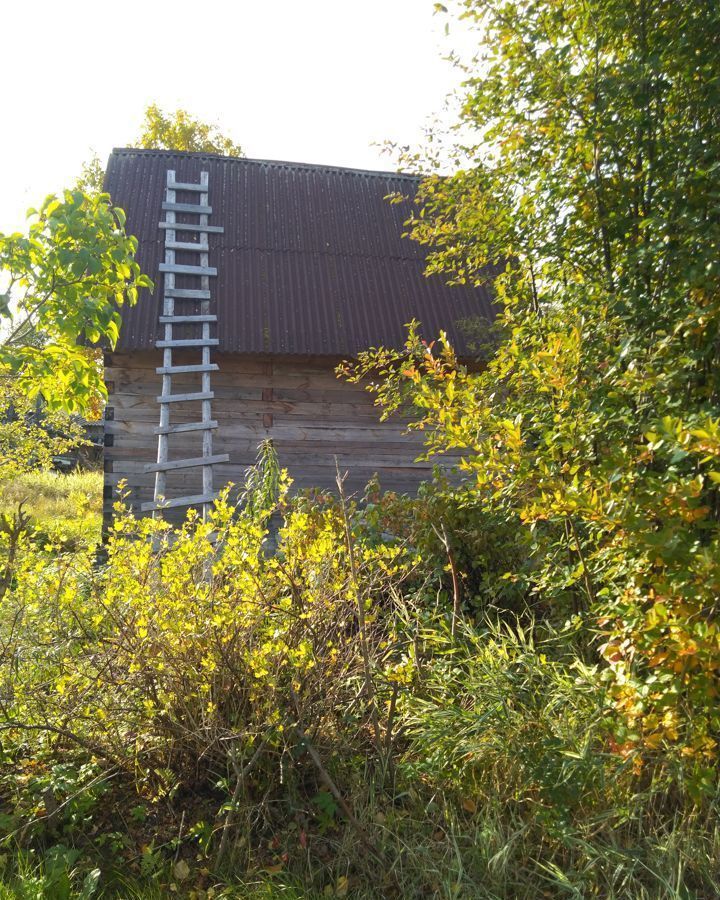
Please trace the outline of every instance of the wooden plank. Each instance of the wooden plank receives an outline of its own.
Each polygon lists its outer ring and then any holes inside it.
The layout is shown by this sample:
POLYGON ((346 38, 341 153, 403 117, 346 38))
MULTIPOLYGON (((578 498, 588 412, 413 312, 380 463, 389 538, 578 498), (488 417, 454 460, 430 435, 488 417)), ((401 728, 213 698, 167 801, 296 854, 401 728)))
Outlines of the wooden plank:
POLYGON ((145 472, 167 471, 208 466, 229 462, 229 454, 215 454, 215 455, 177 460, 173 460, 162 463, 155 463, 146 465, 145 472))
MULTIPOLYGON (((135 449, 133 454, 114 459, 112 474, 117 477, 124 475, 138 476, 133 480, 136 484, 153 485, 155 472, 147 471, 146 467, 154 464, 152 457, 141 457, 135 449)), ((432 467, 418 468, 411 460, 377 466, 373 461, 353 467, 353 475, 367 481, 375 471, 390 473, 405 480, 419 474, 424 478, 432 471, 432 467)), ((198 492, 197 481, 197 470, 201 465, 166 473, 172 481, 172 494, 181 495, 198 492)), ((222 472, 223 479, 231 480, 236 484, 242 484, 244 471, 256 460, 257 448, 241 456, 233 456, 233 463, 224 463, 217 471, 222 472)), ((314 466, 305 466, 301 460, 286 461, 286 466, 293 479, 297 476, 321 476, 335 470, 335 459, 324 459, 314 466)), ((350 468, 347 463, 339 462, 342 469, 350 468)))
MULTIPOLYGON (((378 466, 374 465, 352 468, 341 464, 340 469, 349 471, 349 477, 357 484, 365 486, 374 473, 378 472, 382 483, 386 484, 391 479, 397 484, 408 486, 428 478, 432 473, 431 469, 418 469, 415 465, 399 466, 378 466)), ((288 466, 293 481, 326 488, 336 488, 336 470, 333 460, 326 465, 309 468, 299 464, 288 466)), ((130 488, 145 487, 152 487, 156 473, 142 471, 143 464, 135 459, 127 464, 116 462, 112 473, 107 473, 115 484, 122 479, 127 480, 130 488)), ((167 473, 167 477, 172 480, 172 492, 176 497, 198 492, 198 476, 197 467, 167 473)), ((232 481, 235 485, 242 484, 244 471, 254 461, 254 456, 248 456, 242 465, 226 464, 217 470, 222 473, 223 484, 232 481)), ((146 499, 152 499, 151 492, 146 499)))
POLYGON ((216 364, 211 364, 207 365, 199 364, 192 364, 188 365, 174 365, 170 367, 160 367, 155 369, 156 373, 161 375, 166 374, 200 373, 206 371, 218 371, 220 367, 216 364))
MULTIPOLYGON (((282 371, 269 375, 262 373, 261 364, 246 360, 242 369, 234 365, 231 357, 223 354, 220 365, 220 373, 215 380, 230 387, 235 385, 243 387, 273 388, 276 399, 298 399, 301 393, 307 393, 308 397, 337 396, 339 401, 343 397, 349 400, 365 398, 368 406, 373 406, 373 397, 360 385, 354 385, 335 378, 330 373, 327 377, 282 371)), ((142 381, 153 382, 152 374, 156 372, 159 361, 151 356, 141 359, 139 353, 137 363, 108 366, 105 370, 107 380, 119 385, 124 384, 132 384, 142 381)), ((192 354, 188 351, 178 351, 188 356, 192 354)), ((191 362, 191 359, 178 360, 178 362, 191 362)))
MULTIPOLYGON (((336 429, 364 429, 368 427, 390 431, 403 431, 407 423, 380 423, 377 412, 371 408, 350 404, 341 406, 313 403, 284 404, 273 401, 261 401, 257 387, 238 392, 230 398, 221 398, 215 389, 215 402, 216 412, 222 411, 221 418, 230 425, 234 422, 252 421, 265 413, 276 413, 276 426, 284 425, 299 428, 315 428, 320 427, 336 429)), ((145 410, 154 414, 157 410, 153 403, 157 390, 157 384, 153 389, 139 392, 129 390, 115 393, 111 396, 117 412, 128 409, 145 410)), ((187 390, 192 383, 186 382, 182 385, 187 390)))
MULTIPOLYGON (((308 474, 311 471, 322 471, 335 468, 335 458, 343 469, 352 469, 356 472, 367 472, 405 469, 409 471, 421 471, 426 474, 434 468, 430 465, 417 465, 411 455, 401 458, 394 455, 387 457, 376 457, 371 451, 362 457, 352 453, 325 454, 316 459, 316 465, 311 467, 307 463, 307 452, 304 456, 299 450, 293 454, 283 451, 280 456, 281 464, 294 477, 297 472, 308 474)), ((143 446, 127 446, 123 452, 113 456, 113 470, 114 474, 149 472, 148 465, 156 465, 153 458, 143 451, 143 446)), ((222 470, 223 478, 242 484, 244 471, 255 462, 257 455, 257 444, 249 444, 239 450, 236 444, 232 446, 232 464, 226 461, 222 470)), ((201 451, 197 444, 191 447, 178 446, 177 439, 171 444, 176 453, 184 458, 201 451)), ((216 446, 215 452, 219 454, 228 453, 227 446, 216 446)), ((447 469, 451 467, 446 463, 441 467, 447 469)), ((187 472, 194 471, 188 467, 187 472)), ((191 490, 193 485, 188 481, 191 490)))
POLYGON ((197 506, 208 503, 212 503, 217 497, 217 493, 201 494, 166 500, 161 503, 153 502, 141 504, 141 511, 145 512, 189 506, 197 506))
MULTIPOLYGON (((164 433, 172 434, 177 433, 183 433, 210 430, 218 428, 218 422, 213 420, 206 422, 179 423, 170 425, 164 427, 164 433)), ((160 433, 160 427, 155 427, 154 432, 156 434, 160 433)))
POLYGON ((169 289, 166 288, 164 292, 166 297, 170 297, 180 299, 210 300, 210 291, 208 290, 175 288, 169 289))
MULTIPOLYGON (((310 424, 315 417, 319 423, 327 416, 347 421, 348 416, 355 420, 379 422, 380 411, 369 403, 364 395, 357 393, 344 396, 339 392, 308 392, 283 390, 282 394, 277 390, 273 392, 272 399, 268 399, 269 389, 256 382, 233 382, 232 377, 213 369, 213 387, 216 402, 227 414, 230 419, 243 419, 245 410, 240 405, 246 401, 253 401, 247 411, 286 413, 295 421, 297 413, 306 413, 310 424)), ((155 374, 177 374, 177 384, 185 386, 183 390, 189 390, 195 382, 193 369, 188 372, 153 373, 153 380, 127 380, 121 377, 116 380, 111 393, 113 397, 140 397, 144 395, 154 397, 157 393, 157 380, 155 374)), ((395 427, 406 427, 406 421, 399 417, 389 419, 385 427, 391 430, 395 427)))
MULTIPOLYGON (((215 391, 214 415, 230 427, 259 422, 264 414, 274 412, 276 416, 275 428, 292 429, 299 433, 308 432, 319 429, 325 434, 328 429, 341 436, 350 430, 361 432, 372 428, 377 435, 395 431, 400 432, 405 429, 399 424, 389 426, 378 421, 377 413, 374 417, 371 411, 362 415, 347 409, 341 414, 325 413, 317 409, 318 404, 303 404, 307 409, 297 409, 294 415, 286 415, 271 403, 250 397, 220 402, 215 391)), ((157 415, 156 393, 147 392, 141 395, 134 393, 114 394, 112 399, 117 418, 132 416, 140 418, 157 415)), ((191 385, 185 384, 179 393, 184 393, 191 385)))
POLYGON ((166 404, 178 402, 203 401, 212 399, 214 395, 211 390, 210 392, 205 391, 203 392, 199 392, 164 395, 159 395, 156 399, 158 404, 166 404))
MULTIPOLYGON (((335 361, 325 359, 320 362, 301 357, 290 360, 259 356, 251 357, 235 353, 225 353, 222 358, 222 370, 235 373, 265 374, 274 378, 307 378, 325 380, 336 385, 348 383, 334 376, 335 361)), ((154 357, 158 354, 151 348, 130 353, 113 352, 110 367, 125 368, 135 371, 143 368, 153 369, 159 364, 154 357)))
POLYGON ((201 266, 161 263, 159 266, 159 271, 165 273, 196 275, 213 276, 217 276, 217 267, 201 266))
POLYGON ((156 347, 159 348, 184 347, 191 347, 216 346, 220 343, 218 339, 210 339, 201 338, 195 339, 162 340, 156 342, 156 347))
POLYGON ((187 231, 203 233, 224 233, 224 226, 203 225, 184 223, 174 223, 171 225, 166 222, 158 222, 158 228, 165 229, 171 228, 178 231, 187 231))
MULTIPOLYGON (((318 459, 336 454, 341 457, 357 458, 359 465, 362 460, 376 458, 385 462, 407 458, 412 461, 423 449, 422 445, 408 444, 398 440, 362 440, 360 435, 355 435, 353 440, 333 442, 318 440, 316 435, 305 440, 295 440, 290 436, 274 438, 282 462, 294 458, 318 459)), ((159 426, 151 421, 113 422, 107 423, 106 433, 116 436, 113 446, 107 449, 107 454, 116 458, 123 453, 124 448, 146 446, 151 453, 153 445, 152 436, 159 426)), ((229 433, 223 428, 218 440, 225 452, 254 454, 262 435, 249 431, 229 433)), ((199 431, 208 426, 206 422, 195 421, 179 424, 180 430, 199 431)), ((193 434, 186 438, 178 438, 178 447, 192 446, 193 434)), ((432 457, 437 461, 444 459, 449 463, 455 462, 456 455, 444 457, 432 457)))
MULTIPOLYGON (((432 476, 432 467, 418 466, 409 460, 386 465, 370 461, 361 465, 340 461, 341 470, 349 470, 352 481, 365 485, 376 471, 379 475, 386 490, 391 483, 414 487, 421 481, 426 480, 432 476)), ((116 459, 113 463, 113 471, 106 473, 106 483, 115 483, 124 478, 132 489, 142 487, 149 489, 144 499, 151 500, 155 473, 142 471, 145 465, 152 463, 152 459, 142 459, 137 449, 123 459, 116 459)), ((283 461, 296 485, 301 483, 327 488, 335 488, 335 460, 326 459, 312 467, 305 465, 301 459, 283 461)), ((198 492, 198 475, 196 467, 166 473, 170 483, 167 496, 180 496, 198 492)), ((233 463, 225 463, 215 471, 221 475, 220 485, 231 481, 236 484, 242 484, 244 471, 254 462, 257 450, 238 456, 233 452, 233 463)), ((454 479, 455 473, 449 471, 447 467, 443 467, 447 475, 454 479)))
POLYGON ((198 243, 190 242, 172 241, 166 240, 165 247, 169 249, 194 252, 202 252, 207 249, 198 243))
MULTIPOLYGON (((342 466, 369 470, 403 467, 429 471, 433 469, 433 461, 416 462, 417 457, 410 453, 376 453, 374 448, 357 451, 352 446, 345 449, 325 447, 316 451, 297 445, 289 446, 277 441, 276 447, 282 466, 288 468, 293 476, 296 471, 306 471, 328 467, 334 468, 335 457, 342 466), (312 467, 309 460, 315 462, 312 467)), ((150 463, 155 462, 152 452, 153 437, 148 429, 141 435, 128 435, 121 448, 111 447, 115 473, 123 470, 118 467, 119 461, 150 463)), ((216 453, 232 453, 232 466, 239 470, 239 474, 257 458, 258 441, 227 441, 223 431, 216 435, 216 453)), ((174 435, 172 445, 177 455, 183 458, 201 454, 201 446, 196 439, 200 436, 197 432, 193 434, 174 435)), ((456 465, 457 460, 433 460, 446 470, 456 465)))
MULTIPOLYGON (((310 426, 300 423, 295 425, 274 425, 271 435, 278 444, 289 447, 305 447, 310 454, 335 451, 355 448, 360 452, 376 447, 378 452, 400 452, 417 453, 424 446, 421 439, 412 435, 404 435, 400 430, 383 428, 377 425, 373 428, 362 425, 352 428, 310 426)), ((124 432, 149 434, 157 424, 157 406, 153 401, 151 409, 140 408, 116 409, 116 418, 105 423, 105 434, 119 434, 124 432)), ((249 419, 241 414, 242 404, 238 404, 240 413, 234 417, 224 419, 214 410, 214 418, 221 422, 223 427, 222 441, 228 446, 245 441, 250 441, 257 445, 264 435, 260 415, 249 419)), ((174 421, 181 423, 200 421, 194 405, 183 406, 173 408, 174 421)), ((457 451, 447 457, 463 455, 457 451)))
POLYGON ((171 211, 177 213, 191 213, 208 215, 212 213, 212 207, 205 205, 186 203, 168 202, 166 201, 162 203, 162 209, 166 211, 171 211))
MULTIPOLYGON (((372 398, 358 386, 338 383, 328 386, 308 387, 306 383, 297 378, 294 382, 288 379, 277 379, 253 374, 239 375, 227 370, 223 359, 218 372, 214 377, 214 386, 231 397, 233 390, 244 391, 251 389, 258 391, 272 389, 275 401, 296 400, 345 403, 344 402, 365 403, 368 408, 372 407, 372 398)), ((156 370, 162 361, 155 360, 153 368, 130 371, 126 369, 106 369, 106 380, 111 382, 110 393, 120 393, 136 387, 141 391, 144 387, 155 383, 154 374, 163 374, 156 370)), ((192 359, 173 360, 173 365, 190 364, 192 359)), ((177 351, 185 354, 189 351, 177 351)))
POLYGON ((199 183, 177 182, 168 182, 167 187, 172 190, 189 191, 193 191, 202 193, 206 191, 206 186, 199 183))
MULTIPOLYGON (((433 463, 438 462, 446 469, 458 462, 454 454, 418 464, 413 459, 423 451, 422 433, 403 434, 405 423, 399 416, 381 424, 371 396, 358 387, 337 379, 332 369, 335 361, 311 357, 293 359, 274 356, 245 357, 226 353, 218 358, 219 370, 212 374, 212 416, 216 425, 212 454, 229 453, 232 461, 219 466, 214 478, 217 487, 228 480, 240 483, 247 466, 253 463, 259 441, 271 436, 283 463, 294 478, 294 491, 309 486, 334 489, 336 455, 343 470, 348 469, 347 492, 361 490, 374 471, 378 471, 383 488, 414 492, 419 482, 429 479, 433 463), (264 414, 274 414, 273 424, 263 425, 264 414)), ((152 500, 153 473, 143 473, 144 466, 153 463, 153 435, 157 426, 155 369, 162 365, 161 350, 149 350, 131 354, 113 353, 107 367, 107 379, 114 381, 111 403, 115 408, 115 419, 106 426, 115 439, 105 456, 115 468, 104 479, 109 489, 125 476, 138 502, 152 500)), ((208 432, 197 403, 170 405, 174 423, 190 430, 170 437, 171 458, 191 458, 207 455, 201 438, 208 432)), ((196 467, 167 472, 167 496, 210 493, 200 486, 196 467)), ((174 392, 200 391, 195 372, 173 373, 174 392)), ((202 365, 196 347, 173 349, 173 365, 202 365)), ((183 515, 183 510, 171 510, 163 515, 174 522, 183 515)), ((189 313, 208 314, 201 306, 187 304, 189 313)))
POLYGON ((163 323, 181 324, 185 323, 203 323, 208 322, 210 323, 217 322, 217 316, 213 315, 175 315, 171 316, 159 316, 159 322, 163 323))
MULTIPOLYGON (((367 450, 362 454, 353 450, 330 452, 328 447, 315 452, 297 446, 290 448, 278 441, 276 446, 281 465, 289 470, 294 479, 297 472, 306 473, 335 467, 335 457, 341 466, 359 471, 365 470, 378 471, 400 467, 429 473, 435 466, 430 461, 418 463, 412 454, 398 454, 376 455, 374 450, 367 450)), ((244 470, 257 459, 258 441, 235 442, 219 440, 216 430, 215 453, 232 453, 232 463, 223 471, 224 477, 242 483, 244 470)), ((152 451, 153 437, 146 432, 142 437, 136 435, 124 442, 122 449, 113 450, 112 458, 115 473, 129 470, 122 467, 121 462, 142 467, 146 463, 156 462, 152 451)), ((172 446, 176 455, 183 458, 202 454, 199 433, 173 436, 172 446)), ((448 471, 457 464, 457 460, 436 460, 442 470, 448 471)), ((219 436, 223 438, 224 432, 220 431, 219 436)))

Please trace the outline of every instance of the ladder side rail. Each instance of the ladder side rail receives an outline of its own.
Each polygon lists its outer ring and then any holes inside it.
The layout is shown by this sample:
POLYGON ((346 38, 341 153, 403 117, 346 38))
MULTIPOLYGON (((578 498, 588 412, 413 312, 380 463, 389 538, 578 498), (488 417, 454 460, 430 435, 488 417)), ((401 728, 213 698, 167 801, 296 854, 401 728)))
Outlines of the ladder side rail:
MULTIPOLYGON (((168 434, 166 430, 170 424, 171 404, 161 404, 159 428, 163 430, 159 433, 158 442, 157 465, 164 464, 168 459, 168 434)), ((175 274, 171 272, 164 273, 163 317, 173 317, 175 310, 175 302, 171 292, 175 287, 175 274)), ((175 265, 176 251, 167 245, 176 241, 176 232, 172 227, 166 227, 165 232, 165 264, 175 265)), ((167 480, 166 470, 158 469, 155 475, 154 504, 165 496, 167 480)), ((166 177, 166 204, 174 204, 176 200, 176 192, 172 186, 176 182, 174 170, 168 170, 166 177)), ((168 372, 162 374, 162 395, 172 395, 172 374, 168 372)), ((165 346, 163 350, 163 368, 172 369, 173 353, 172 346, 165 346)), ((173 322, 165 322, 164 327, 164 342, 173 342, 173 322)), ((170 226, 176 223, 176 212, 168 210, 165 215, 165 221, 170 226)), ((152 514, 157 517, 162 515, 155 509, 152 514)))
MULTIPOLYGON (((202 466, 202 494, 208 496, 213 494, 213 430, 208 428, 202 432, 202 457, 210 462, 202 466)), ((207 231, 202 231, 199 236, 201 249, 198 265, 209 270, 209 239, 207 231)), ((200 177, 200 183, 206 190, 199 195, 199 206, 209 207, 209 172, 203 171, 200 177)), ((212 419, 211 400, 202 400, 202 423, 209 423, 212 419)), ((211 393, 210 369, 201 373, 202 393, 211 393)), ((202 365, 209 367, 211 350, 209 343, 202 346, 202 365)), ((202 337, 204 341, 210 341, 210 322, 205 320, 202 324, 202 337)), ((210 315, 210 300, 202 300, 200 304, 200 315, 210 315)), ((210 278, 204 273, 201 277, 201 290, 210 291, 210 278)), ((201 227, 208 227, 208 214, 201 214, 199 218, 201 227)), ((203 518, 207 519, 211 506, 205 502, 203 506, 203 518)))

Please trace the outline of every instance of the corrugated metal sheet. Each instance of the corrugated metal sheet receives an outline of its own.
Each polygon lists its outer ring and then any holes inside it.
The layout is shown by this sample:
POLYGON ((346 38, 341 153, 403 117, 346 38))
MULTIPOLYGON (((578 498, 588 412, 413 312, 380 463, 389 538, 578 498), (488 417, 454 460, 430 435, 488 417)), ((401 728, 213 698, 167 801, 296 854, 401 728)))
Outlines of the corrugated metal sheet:
MULTIPOLYGON (((385 198, 394 191, 413 196, 419 180, 411 176, 312 165, 118 148, 110 156, 105 187, 127 215, 127 230, 139 239, 138 259, 143 270, 157 283, 154 295, 145 292, 135 307, 126 309, 118 350, 151 349, 157 337, 162 283, 157 267, 163 259, 163 234, 160 229, 167 169, 174 169, 178 181, 199 182, 201 170, 209 171, 210 224, 225 226, 224 235, 210 234, 210 265, 218 267, 218 277, 211 279, 213 303, 217 310, 219 351, 261 354, 345 356, 376 345, 401 346, 406 336, 405 324, 414 318, 421 322, 423 334, 433 337, 444 328, 460 351, 465 347, 459 322, 471 316, 493 316, 490 292, 483 288, 449 287, 438 276, 424 277, 424 248, 401 236, 410 204, 390 204, 385 198)), ((177 262, 197 263, 196 255, 177 254, 177 262)), ((178 202, 197 202, 197 196, 178 194, 178 202)), ((176 286, 197 286, 191 278, 184 284, 180 275, 176 286)))

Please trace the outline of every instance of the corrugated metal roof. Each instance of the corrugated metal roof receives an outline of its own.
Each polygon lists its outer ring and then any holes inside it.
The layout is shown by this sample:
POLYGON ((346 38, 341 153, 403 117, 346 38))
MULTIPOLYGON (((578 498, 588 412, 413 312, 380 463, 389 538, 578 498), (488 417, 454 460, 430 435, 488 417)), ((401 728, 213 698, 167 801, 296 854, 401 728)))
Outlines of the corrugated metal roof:
MULTIPOLYGON (((209 171, 210 224, 224 226, 224 234, 210 234, 210 265, 218 268, 218 277, 210 280, 218 320, 219 352, 345 356, 376 345, 401 346, 406 336, 405 324, 414 318, 421 322, 423 335, 434 337, 443 328, 462 352, 465 343, 457 322, 470 317, 494 315, 489 289, 446 285, 439 276, 424 277, 425 250, 402 235, 411 201, 391 205, 385 197, 394 192, 413 197, 419 180, 414 176, 313 165, 162 151, 115 149, 110 157, 105 182, 114 202, 127 213, 127 230, 139 239, 138 262, 156 283, 154 295, 144 291, 136 307, 124 309, 119 350, 151 349, 159 335, 158 317, 162 300, 162 279, 157 269, 164 256, 161 222, 167 169, 175 169, 177 181, 199 182, 201 171, 209 171)), ((177 276, 176 286, 196 287, 196 282, 177 276)), ((197 202, 197 196, 177 194, 178 202, 197 202)), ((197 263, 197 257, 184 259, 178 251, 177 262, 197 263)))

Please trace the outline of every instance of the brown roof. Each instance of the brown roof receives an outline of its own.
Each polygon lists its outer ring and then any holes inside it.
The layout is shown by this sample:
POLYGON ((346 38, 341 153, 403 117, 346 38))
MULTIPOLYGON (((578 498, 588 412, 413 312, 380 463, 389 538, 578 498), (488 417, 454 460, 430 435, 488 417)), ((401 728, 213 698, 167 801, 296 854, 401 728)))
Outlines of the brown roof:
MULTIPOLYGON (((424 336, 433 337, 444 328, 462 353, 464 342, 458 322, 469 317, 494 315, 489 289, 447 285, 439 276, 424 277, 425 249, 402 236, 411 201, 391 205, 385 197, 395 191, 413 197, 419 180, 415 176, 323 166, 162 151, 115 149, 110 157, 105 183, 115 203, 127 212, 127 230, 138 237, 140 267, 157 283, 154 295, 144 292, 135 308, 126 308, 118 350, 152 349, 158 334, 162 280, 157 267, 164 258, 161 222, 167 169, 175 169, 178 182, 200 182, 200 171, 209 171, 210 225, 223 225, 224 234, 210 234, 210 265, 218 268, 218 278, 211 278, 211 290, 218 317, 219 351, 226 352, 344 356, 372 346, 402 346, 410 319, 419 319, 424 336)), ((197 202, 197 195, 177 195, 177 202, 197 202)), ((183 260, 178 252, 177 262, 197 263, 197 256, 183 260)), ((177 275, 176 286, 196 287, 191 280, 185 286, 177 275)))

